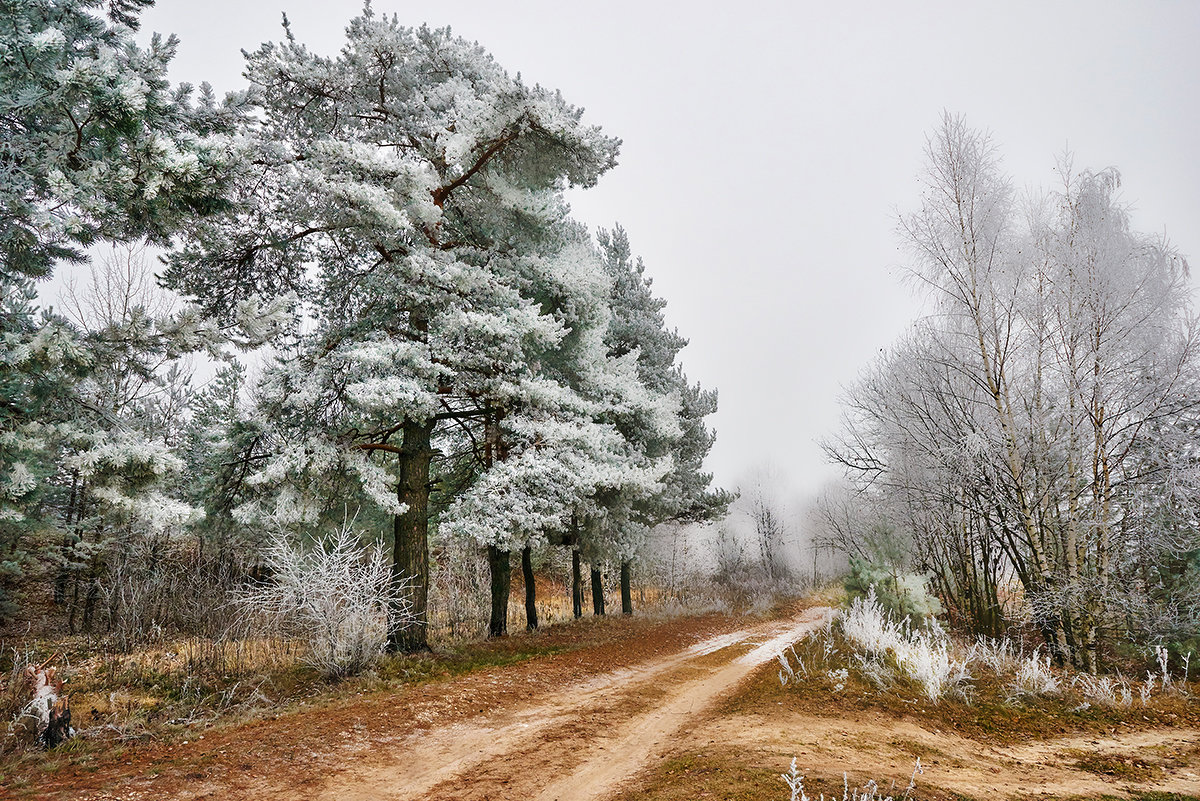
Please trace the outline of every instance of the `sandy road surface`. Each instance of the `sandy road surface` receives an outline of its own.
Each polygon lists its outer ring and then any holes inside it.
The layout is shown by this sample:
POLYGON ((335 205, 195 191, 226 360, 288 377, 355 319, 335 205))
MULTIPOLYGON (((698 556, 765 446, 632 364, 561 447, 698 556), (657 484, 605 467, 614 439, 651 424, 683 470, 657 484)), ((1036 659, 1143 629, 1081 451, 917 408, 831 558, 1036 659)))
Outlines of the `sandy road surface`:
POLYGON ((671 737, 756 668, 821 625, 833 611, 815 607, 790 620, 762 624, 700 642, 690 648, 629 669, 619 669, 577 685, 563 687, 537 703, 499 715, 484 716, 418 733, 388 745, 388 762, 380 766, 332 776, 313 796, 331 801, 396 801, 519 798, 537 801, 579 801, 602 798, 640 768, 654 761, 671 744, 671 737))

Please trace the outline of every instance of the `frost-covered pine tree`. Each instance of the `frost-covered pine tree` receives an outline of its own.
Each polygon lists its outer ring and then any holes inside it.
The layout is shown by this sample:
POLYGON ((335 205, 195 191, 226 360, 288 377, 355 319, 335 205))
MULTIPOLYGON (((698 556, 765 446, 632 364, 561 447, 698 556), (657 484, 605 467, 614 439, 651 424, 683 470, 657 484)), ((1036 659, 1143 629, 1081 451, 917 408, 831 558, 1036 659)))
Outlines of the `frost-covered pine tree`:
POLYGON ((651 458, 671 457, 673 467, 654 492, 641 495, 622 493, 607 496, 603 526, 607 530, 608 556, 619 564, 623 613, 631 613, 630 567, 649 529, 668 521, 701 522, 723 516, 733 498, 729 492, 711 488, 711 474, 703 472, 703 461, 716 437, 705 425, 705 418, 717 410, 717 394, 687 380, 677 357, 688 341, 675 330, 668 330, 664 315, 666 301, 655 296, 641 257, 633 258, 626 230, 618 225, 612 232, 599 231, 598 240, 612 285, 612 318, 604 339, 610 357, 635 356, 639 379, 650 391, 675 397, 678 406, 676 430, 659 429, 634 416, 620 423, 623 434, 651 458))
POLYGON ((189 102, 194 90, 186 84, 172 89, 166 79, 167 66, 176 49, 176 39, 154 36, 148 49, 139 48, 132 39, 140 8, 151 4, 146 0, 106 3, 95 0, 6 0, 0 7, 5 24, 0 34, 0 111, 7 123, 0 130, 0 208, 5 223, 0 230, 0 272, 6 281, 46 276, 59 261, 77 262, 83 258, 81 249, 100 241, 130 241, 145 237, 163 244, 183 219, 223 204, 223 191, 217 178, 226 167, 233 143, 229 136, 237 107, 218 104, 207 87, 202 87, 198 105, 189 102))
POLYGON ((220 106, 205 87, 194 105, 188 85, 172 89, 164 78, 176 41, 155 36, 146 49, 131 40, 142 0, 40 2, 16 0, 0 4, 5 22, 0 33, 0 178, 0 291, 5 303, 0 325, 0 527, 1 597, 28 561, 21 539, 32 525, 71 528, 75 499, 91 497, 146 521, 181 506, 161 493, 161 481, 175 464, 161 450, 130 430, 106 406, 87 402, 101 369, 123 353, 130 368, 196 347, 216 347, 229 335, 188 311, 157 320, 137 309, 101 329, 84 330, 64 317, 36 309, 34 281, 49 276, 57 264, 86 262, 85 248, 106 242, 165 242, 184 219, 221 207, 225 191, 220 179, 234 148, 231 132, 239 114, 236 99, 220 106), (77 476, 60 505, 45 493, 72 471, 77 476), (45 510, 57 506, 63 514, 52 522, 45 510))
POLYGON ((556 298, 571 298, 572 272, 562 268, 577 240, 561 194, 568 185, 588 186, 615 163, 618 142, 581 122, 581 112, 554 93, 509 75, 480 46, 454 37, 448 29, 409 28, 368 8, 348 26, 346 44, 334 58, 311 53, 285 24, 286 39, 247 54, 247 71, 259 116, 244 134, 248 154, 238 174, 239 198, 229 213, 196 222, 186 245, 173 255, 166 278, 220 315, 251 293, 297 297, 314 324, 289 353, 269 368, 258 391, 262 431, 249 483, 270 491, 243 507, 242 514, 302 524, 346 501, 343 475, 352 477, 353 492, 390 518, 397 580, 410 579, 411 622, 391 631, 391 648, 412 649, 425 647, 430 467, 448 428, 507 415, 537 383, 540 355, 554 350, 572 334, 553 311, 556 298))
POLYGON ((557 350, 542 354, 538 379, 527 383, 521 396, 513 398, 512 411, 495 425, 496 437, 504 442, 503 457, 483 471, 446 514, 445 529, 460 536, 466 536, 488 546, 493 578, 491 634, 498 637, 506 632, 509 554, 520 549, 526 574, 527 625, 536 627, 532 579, 528 564, 530 549, 538 545, 561 542, 581 519, 596 520, 603 511, 599 498, 622 493, 639 497, 655 492, 672 465, 669 455, 652 455, 621 431, 638 419, 642 427, 670 438, 678 432, 677 403, 675 396, 652 391, 640 378, 635 355, 611 356, 603 340, 610 321, 609 304, 612 283, 590 247, 559 266, 574 277, 575 296, 560 308, 569 333, 557 350))

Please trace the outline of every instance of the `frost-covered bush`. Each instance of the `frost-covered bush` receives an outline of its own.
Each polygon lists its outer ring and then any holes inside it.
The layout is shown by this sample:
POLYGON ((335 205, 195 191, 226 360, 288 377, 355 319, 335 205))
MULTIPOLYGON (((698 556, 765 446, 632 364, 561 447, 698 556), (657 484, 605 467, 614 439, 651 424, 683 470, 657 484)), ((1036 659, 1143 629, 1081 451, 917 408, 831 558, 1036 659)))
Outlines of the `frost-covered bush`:
MULTIPOLYGON (((1072 681, 1072 685, 1087 701, 1105 706, 1127 708, 1132 705, 1132 688, 1127 680, 1119 676, 1101 676, 1084 673, 1078 673, 1072 681)), ((1153 688, 1153 681, 1143 686, 1142 697, 1144 705, 1150 695, 1146 687, 1153 688)))
POLYGON ((906 636, 901 626, 888 612, 878 600, 875 588, 871 586, 864 597, 855 598, 841 619, 840 624, 843 635, 860 650, 871 656, 883 656, 906 636))
POLYGON ((387 638, 389 607, 396 613, 406 613, 392 580, 390 563, 381 544, 364 547, 348 524, 308 549, 294 545, 284 536, 277 536, 265 553, 270 579, 241 593, 242 610, 286 636, 301 638, 309 648, 304 660, 327 677, 352 675, 371 665, 382 654, 387 638))
POLYGON ((976 641, 968 653, 967 661, 978 663, 986 667, 998 676, 1012 672, 1016 669, 1019 659, 1011 640, 980 637, 976 641))
POLYGON ((904 672, 922 686, 930 700, 936 701, 949 691, 954 690, 965 692, 963 688, 971 678, 966 661, 953 658, 951 642, 944 637, 938 638, 919 631, 912 634, 909 641, 901 645, 897 652, 897 661, 904 672))
POLYGON ((853 557, 850 561, 850 573, 845 581, 845 588, 852 598, 864 597, 873 588, 877 600, 887 611, 916 623, 943 613, 943 609, 938 599, 929 591, 926 576, 904 571, 885 564, 875 564, 853 557))
POLYGON ((997 690, 1006 703, 1056 696, 1078 705, 1080 710, 1093 706, 1130 709, 1139 696, 1143 706, 1150 705, 1155 694, 1188 692, 1186 684, 1169 672, 1170 652, 1165 646, 1155 649, 1157 671, 1147 671, 1144 680, 1132 680, 1120 675, 1096 675, 1052 666, 1052 659, 1039 648, 1027 654, 1017 640, 980 638, 970 645, 952 639, 932 618, 920 629, 886 611, 871 589, 865 596, 854 600, 829 631, 818 632, 779 656, 781 685, 787 686, 813 679, 838 692, 848 688, 848 675, 874 686, 881 693, 911 695, 911 684, 918 686, 933 703, 955 695, 969 703, 976 692, 988 695, 997 690), (993 674, 998 681, 972 686, 973 675, 993 674))

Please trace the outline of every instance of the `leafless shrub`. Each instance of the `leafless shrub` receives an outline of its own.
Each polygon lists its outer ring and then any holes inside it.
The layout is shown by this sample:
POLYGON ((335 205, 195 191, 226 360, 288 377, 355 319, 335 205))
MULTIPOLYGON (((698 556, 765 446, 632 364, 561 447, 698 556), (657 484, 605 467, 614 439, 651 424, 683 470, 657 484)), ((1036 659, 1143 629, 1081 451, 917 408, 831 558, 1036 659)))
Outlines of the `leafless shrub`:
POLYGON ((38 736, 34 718, 26 714, 29 699, 25 679, 27 668, 38 664, 31 652, 23 649, 12 648, 12 665, 0 690, 0 719, 6 722, 4 736, 0 744, 0 754, 32 746, 38 736))
POLYGON ((458 642, 478 639, 486 634, 490 613, 490 577, 487 561, 476 546, 451 538, 432 553, 429 598, 429 634, 431 638, 446 642, 458 642))
POLYGON ((283 536, 277 536, 267 549, 264 558, 270 570, 270 579, 240 592, 240 604, 245 615, 266 625, 270 630, 303 640, 309 649, 302 659, 328 677, 350 676, 372 665, 386 646, 389 609, 403 609, 402 594, 392 581, 389 561, 382 545, 363 547, 349 522, 311 548, 296 547, 283 536))
POLYGON ((219 639, 237 626, 237 609, 229 603, 233 589, 243 583, 247 572, 245 564, 227 554, 205 553, 198 541, 173 539, 165 536, 147 535, 132 537, 107 555, 108 569, 99 582, 102 619, 116 649, 126 651, 136 646, 160 641, 171 634, 192 633, 219 639))

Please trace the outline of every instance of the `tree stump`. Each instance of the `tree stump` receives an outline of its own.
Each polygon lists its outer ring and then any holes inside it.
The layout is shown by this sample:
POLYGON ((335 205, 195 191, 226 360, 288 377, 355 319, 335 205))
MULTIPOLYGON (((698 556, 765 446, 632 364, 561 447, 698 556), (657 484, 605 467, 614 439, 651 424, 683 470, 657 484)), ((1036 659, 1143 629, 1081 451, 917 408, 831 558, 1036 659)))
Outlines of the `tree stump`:
POLYGON ((37 721, 38 742, 48 749, 53 748, 70 738, 75 733, 70 724, 71 718, 68 696, 62 694, 63 681, 57 677, 57 668, 47 666, 53 657, 38 667, 30 665, 25 668, 25 682, 30 695, 30 700, 24 712, 37 721))

